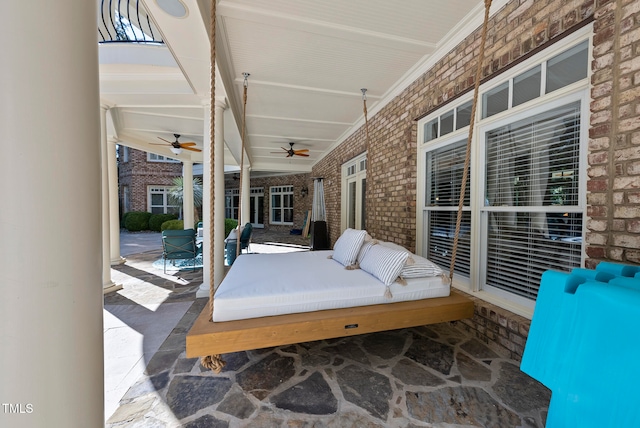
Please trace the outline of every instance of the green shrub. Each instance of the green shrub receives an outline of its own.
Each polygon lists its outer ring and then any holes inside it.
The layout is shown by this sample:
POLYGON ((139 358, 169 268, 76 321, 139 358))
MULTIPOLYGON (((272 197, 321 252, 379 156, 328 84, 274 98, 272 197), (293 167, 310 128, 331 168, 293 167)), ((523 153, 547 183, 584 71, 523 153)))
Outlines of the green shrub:
POLYGON ((233 219, 227 218, 225 218, 225 238, 228 236, 231 231, 232 230, 237 227, 238 223, 238 221, 233 219))
POLYGON ((124 228, 125 223, 126 219, 130 212, 125 212, 127 213, 123 213, 123 214, 120 221, 120 227, 123 228, 124 228))
POLYGON ((160 232, 162 224, 167 221, 177 219, 177 216, 174 214, 153 214, 149 220, 149 230, 160 232))
POLYGON ((149 220, 152 214, 148 212, 133 211, 128 213, 125 217, 124 226, 128 231, 132 232, 145 230, 149 230, 149 220))
POLYGON ((174 220, 169 220, 162 223, 161 227, 161 231, 168 230, 183 230, 184 228, 184 221, 182 220, 172 219, 174 220))

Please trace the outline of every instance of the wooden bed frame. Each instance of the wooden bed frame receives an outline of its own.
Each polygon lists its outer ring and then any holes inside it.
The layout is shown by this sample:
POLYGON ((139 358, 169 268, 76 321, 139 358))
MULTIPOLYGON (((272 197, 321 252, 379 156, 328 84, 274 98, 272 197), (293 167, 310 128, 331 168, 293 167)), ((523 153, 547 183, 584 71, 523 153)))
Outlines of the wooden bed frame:
POLYGON ((186 337, 186 357, 191 358, 284 345, 391 330, 470 318, 474 312, 474 302, 452 288, 450 296, 412 301, 301 313, 222 322, 211 322, 209 304, 204 308, 186 337))

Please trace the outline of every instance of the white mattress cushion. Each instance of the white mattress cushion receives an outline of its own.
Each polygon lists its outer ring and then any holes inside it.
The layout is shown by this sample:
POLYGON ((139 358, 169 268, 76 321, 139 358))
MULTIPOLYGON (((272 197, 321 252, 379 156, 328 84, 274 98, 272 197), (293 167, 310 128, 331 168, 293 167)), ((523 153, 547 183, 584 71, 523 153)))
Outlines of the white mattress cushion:
POLYGON ((238 257, 215 293, 213 320, 218 322, 331 309, 343 308, 449 296, 450 286, 438 277, 406 279, 407 285, 391 284, 392 298, 385 297, 385 285, 373 276, 362 270, 347 270, 340 264, 333 260, 326 258, 332 251, 306 251, 281 254, 245 254, 238 257))
POLYGON ((402 270, 409 255, 407 251, 401 251, 380 245, 373 245, 366 253, 360 265, 361 269, 377 278, 387 286, 396 281, 402 270))
POLYGON ((365 238, 367 232, 364 230, 359 230, 348 228, 342 234, 335 243, 334 248, 333 259, 345 266, 350 266, 355 264, 359 252, 365 238))

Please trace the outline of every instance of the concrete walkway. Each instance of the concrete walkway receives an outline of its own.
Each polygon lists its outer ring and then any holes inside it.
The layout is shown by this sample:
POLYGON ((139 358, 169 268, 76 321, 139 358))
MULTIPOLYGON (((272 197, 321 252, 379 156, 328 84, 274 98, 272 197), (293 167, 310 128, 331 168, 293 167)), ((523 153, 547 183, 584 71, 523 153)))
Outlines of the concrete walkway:
POLYGON ((185 270, 167 276, 149 267, 161 252, 153 250, 145 253, 130 255, 126 264, 113 270, 130 278, 122 290, 104 298, 107 311, 139 334, 139 342, 134 347, 141 357, 136 368, 144 366, 143 372, 133 381, 134 374, 130 374, 124 383, 131 384, 108 419, 107 427, 435 427, 543 427, 550 395, 547 389, 520 371, 518 363, 495 353, 481 342, 450 323, 265 349, 223 355, 228 364, 219 376, 202 368, 198 359, 185 358, 185 336, 196 317, 207 304, 207 300, 193 298, 201 280, 201 270, 185 270), (146 330, 139 328, 145 315, 156 325, 146 330), (174 314, 184 313, 177 322, 174 314))

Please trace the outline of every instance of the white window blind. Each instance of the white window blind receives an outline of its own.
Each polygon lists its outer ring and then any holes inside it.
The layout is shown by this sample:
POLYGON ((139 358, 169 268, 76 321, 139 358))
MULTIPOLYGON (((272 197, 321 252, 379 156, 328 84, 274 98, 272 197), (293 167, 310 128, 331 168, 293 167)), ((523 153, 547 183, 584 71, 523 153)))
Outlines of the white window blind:
POLYGON ((486 133, 485 201, 484 220, 487 233, 486 252, 486 273, 485 284, 530 299, 536 299, 542 272, 550 269, 567 271, 580 266, 582 242, 582 213, 578 203, 580 112, 580 103, 577 102, 497 128, 486 133))
MULTIPOLYGON (((426 153, 426 163, 427 169, 425 190, 426 231, 427 253, 425 257, 447 270, 449 269, 453 245, 458 207, 466 149, 466 141, 461 141, 426 153)), ((470 179, 467 179, 464 208, 458 242, 458 246, 456 258, 455 273, 468 277, 470 270, 470 213, 469 209, 470 191, 470 179)))

